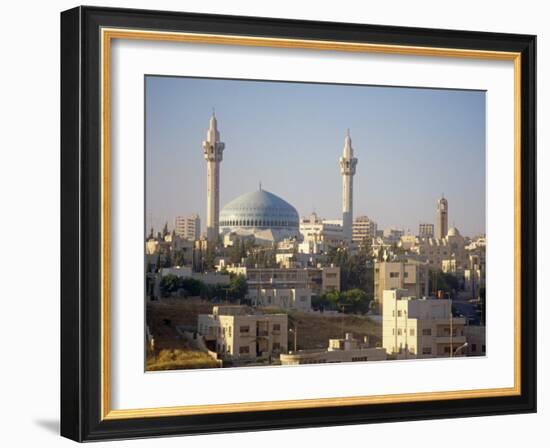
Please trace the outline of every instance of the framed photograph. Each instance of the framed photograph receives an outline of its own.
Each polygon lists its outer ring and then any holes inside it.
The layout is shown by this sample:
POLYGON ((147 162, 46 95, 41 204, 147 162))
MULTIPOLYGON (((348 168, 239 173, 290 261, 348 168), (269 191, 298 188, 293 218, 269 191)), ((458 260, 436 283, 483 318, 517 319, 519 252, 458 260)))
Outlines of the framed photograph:
POLYGON ((62 239, 61 434, 80 441, 536 412, 536 283, 535 36, 88 7, 79 7, 61 13, 61 233, 62 239))

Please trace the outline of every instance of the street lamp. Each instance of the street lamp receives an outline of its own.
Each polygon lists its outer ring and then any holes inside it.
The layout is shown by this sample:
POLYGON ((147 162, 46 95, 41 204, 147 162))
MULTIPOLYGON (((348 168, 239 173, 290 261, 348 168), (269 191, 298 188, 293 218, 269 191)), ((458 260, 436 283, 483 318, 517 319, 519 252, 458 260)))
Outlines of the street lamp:
POLYGON ((296 325, 294 328, 290 328, 289 331, 289 332, 294 334, 294 351, 296 354, 297 350, 297 335, 298 331, 296 325))
POLYGON ((465 342, 465 343, 458 347, 454 352, 454 356, 456 356, 458 352, 462 349, 463 349, 469 346, 468 342, 465 342))

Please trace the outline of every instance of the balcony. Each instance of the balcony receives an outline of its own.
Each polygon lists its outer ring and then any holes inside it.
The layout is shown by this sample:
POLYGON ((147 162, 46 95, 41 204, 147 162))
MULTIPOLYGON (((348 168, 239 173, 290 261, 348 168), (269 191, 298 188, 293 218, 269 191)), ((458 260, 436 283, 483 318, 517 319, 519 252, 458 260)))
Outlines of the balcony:
POLYGON ((464 336, 458 336, 460 335, 454 336, 447 335, 445 336, 436 336, 434 341, 438 344, 448 344, 453 343, 453 346, 457 345, 461 345, 465 343, 466 341, 466 337, 464 336))

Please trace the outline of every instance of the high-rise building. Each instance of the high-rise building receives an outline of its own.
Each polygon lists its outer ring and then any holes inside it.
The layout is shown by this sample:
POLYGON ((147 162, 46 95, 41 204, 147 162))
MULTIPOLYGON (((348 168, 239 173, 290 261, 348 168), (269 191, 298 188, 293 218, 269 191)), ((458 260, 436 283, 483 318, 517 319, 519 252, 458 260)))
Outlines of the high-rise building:
POLYGON ((179 237, 190 240, 196 240, 200 238, 200 218, 198 214, 194 214, 188 217, 182 216, 177 216, 175 220, 175 232, 179 237))
POLYGON ((351 138, 348 130, 345 140, 345 143, 342 157, 340 157, 339 162, 341 173, 343 180, 343 187, 342 191, 343 197, 343 201, 342 205, 343 209, 343 235, 346 240, 351 241, 352 237, 353 209, 353 176, 355 175, 358 159, 353 156, 353 151, 351 138))
POLYGON ((220 164, 223 159, 223 152, 225 145, 220 139, 220 135, 217 126, 217 120, 214 112, 210 120, 209 127, 206 140, 202 144, 204 157, 207 162, 207 237, 208 241, 216 241, 219 233, 219 202, 220 164))
POLYGON ((352 241, 360 243, 362 242, 369 241, 376 237, 377 227, 377 223, 370 219, 366 216, 359 216, 353 221, 352 234, 352 241))
POLYGON ((448 230, 448 204, 447 200, 442 196, 437 202, 436 225, 436 232, 435 237, 438 239, 442 239, 446 237, 448 230))
POLYGON ((433 238, 434 236, 434 224, 428 223, 420 223, 419 226, 419 231, 418 236, 422 238, 433 238))

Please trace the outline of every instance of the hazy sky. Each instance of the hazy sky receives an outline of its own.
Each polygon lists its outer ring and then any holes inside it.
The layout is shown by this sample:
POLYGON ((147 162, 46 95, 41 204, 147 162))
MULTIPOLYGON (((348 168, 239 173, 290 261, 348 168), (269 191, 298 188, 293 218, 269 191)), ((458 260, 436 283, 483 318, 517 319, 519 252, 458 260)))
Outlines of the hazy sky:
POLYGON ((167 221, 172 229, 175 216, 199 213, 203 230, 206 222, 206 163, 203 157, 201 143, 205 138, 210 116, 214 106, 222 141, 226 144, 221 168, 221 207, 235 197, 258 188, 258 184, 292 204, 302 217, 315 210, 319 216, 329 219, 341 219, 341 195, 342 183, 338 163, 343 147, 346 129, 350 128, 355 155, 359 159, 354 180, 354 216, 367 215, 377 222, 379 229, 394 226, 416 232, 420 222, 435 222, 436 202, 443 192, 449 203, 449 225, 455 225, 465 236, 485 232, 485 92, 429 89, 182 78, 147 76, 146 81, 146 224, 158 228, 167 221))

